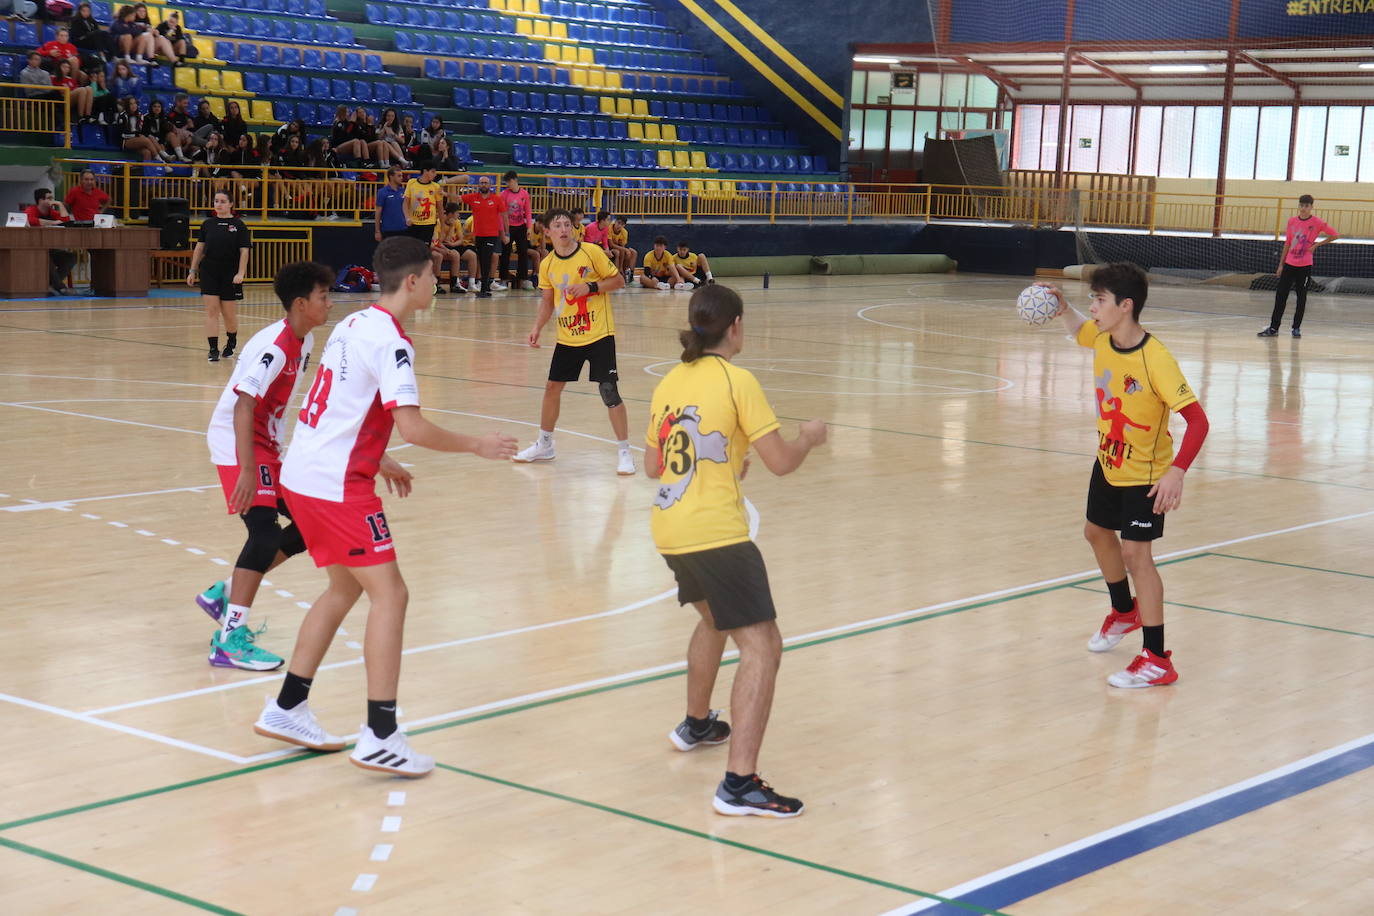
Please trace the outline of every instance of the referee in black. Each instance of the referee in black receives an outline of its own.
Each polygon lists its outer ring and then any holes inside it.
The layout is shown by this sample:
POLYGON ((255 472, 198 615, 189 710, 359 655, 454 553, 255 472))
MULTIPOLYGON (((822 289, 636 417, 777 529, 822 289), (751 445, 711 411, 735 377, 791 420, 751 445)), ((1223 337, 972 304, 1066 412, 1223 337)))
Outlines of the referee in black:
POLYGON ((222 190, 213 195, 213 215, 201 224, 187 279, 188 286, 199 285, 206 314, 206 331, 209 350, 208 361, 213 362, 230 358, 236 349, 237 337, 237 302, 243 299, 242 287, 251 250, 250 232, 242 220, 233 215, 231 200, 227 192, 222 190), (226 345, 221 353, 218 347, 218 328, 221 314, 226 334, 226 345))

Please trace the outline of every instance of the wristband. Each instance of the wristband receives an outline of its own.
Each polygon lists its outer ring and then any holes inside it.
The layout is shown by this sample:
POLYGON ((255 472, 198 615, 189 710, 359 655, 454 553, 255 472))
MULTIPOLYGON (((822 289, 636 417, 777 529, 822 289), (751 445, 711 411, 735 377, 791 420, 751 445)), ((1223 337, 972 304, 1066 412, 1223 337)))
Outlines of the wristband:
POLYGON ((599 290, 599 284, 595 281, 588 281, 588 287, 589 295, 593 295, 598 294, 599 290))

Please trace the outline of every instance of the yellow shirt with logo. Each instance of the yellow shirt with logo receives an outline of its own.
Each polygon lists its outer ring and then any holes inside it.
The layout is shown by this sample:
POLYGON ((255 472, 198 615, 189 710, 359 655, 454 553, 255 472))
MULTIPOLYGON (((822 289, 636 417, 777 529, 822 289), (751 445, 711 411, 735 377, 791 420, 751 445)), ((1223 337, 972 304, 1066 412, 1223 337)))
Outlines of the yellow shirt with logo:
POLYGON ((535 230, 532 226, 528 233, 528 242, 530 247, 542 249, 545 244, 545 236, 543 232, 535 230))
POLYGON ((431 225, 436 223, 443 206, 443 189, 438 182, 423 183, 416 178, 408 181, 405 187, 405 197, 410 202, 411 212, 411 223, 417 225, 431 225))
POLYGON ((457 219, 447 224, 441 220, 436 226, 432 242, 433 246, 456 246, 461 243, 463 228, 461 223, 457 219))
POLYGON ((1101 332, 1090 319, 1078 330, 1077 343, 1094 351, 1094 399, 1098 422, 1098 461, 1108 483, 1114 486, 1154 485, 1173 461, 1173 441, 1168 431, 1170 411, 1176 412, 1198 400, 1170 351, 1149 333, 1138 345, 1123 351, 1115 346, 1109 334, 1101 332))
POLYGON ((674 257, 665 249, 661 256, 656 249, 651 249, 645 254, 643 266, 652 276, 663 276, 669 273, 669 266, 674 262, 674 257))
POLYGON ((619 274, 600 245, 580 243, 576 251, 564 258, 554 250, 541 261, 539 272, 539 289, 554 291, 554 318, 558 326, 557 343, 568 346, 585 346, 613 334, 615 330, 609 295, 603 292, 574 299, 566 293, 570 287, 591 281, 603 281, 619 274))
POLYGON ((584 240, 586 228, 586 224, 578 222, 574 228, 574 232, 577 239, 580 243, 584 240))
POLYGON ((475 244, 473 225, 473 217, 469 216, 462 221, 462 229, 461 233, 460 244, 470 246, 475 244))
POLYGON ((628 232, 626 228, 616 229, 613 224, 609 234, 609 239, 612 245, 623 247, 627 245, 628 239, 628 232))
POLYGON ((698 255, 690 252, 685 256, 678 254, 674 254, 674 259, 678 266, 688 274, 692 274, 696 272, 698 263, 698 255))
POLYGON ((670 371, 655 388, 645 442, 660 453, 661 475, 652 510, 651 527, 656 547, 661 554, 693 553, 749 541, 749 529, 739 477, 750 444, 780 427, 756 377, 719 356, 705 355, 690 363, 682 363, 670 371))

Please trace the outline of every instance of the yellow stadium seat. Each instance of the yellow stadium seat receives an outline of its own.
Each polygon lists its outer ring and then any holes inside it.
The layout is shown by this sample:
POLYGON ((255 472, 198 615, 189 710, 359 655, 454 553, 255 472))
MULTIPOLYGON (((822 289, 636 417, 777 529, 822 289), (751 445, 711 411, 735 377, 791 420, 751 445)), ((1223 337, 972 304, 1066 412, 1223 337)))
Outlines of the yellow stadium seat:
POLYGON ((627 126, 629 140, 641 141, 645 139, 643 125, 638 122, 629 122, 627 126))
POLYGON ((569 45, 562 45, 562 60, 566 63, 573 65, 579 65, 578 50, 575 46, 569 45))
POLYGON ((604 71, 598 70, 589 70, 587 73, 587 85, 592 88, 606 88, 606 75, 604 71))
POLYGON ((569 37, 566 24, 561 22, 551 22, 550 27, 552 37, 565 40, 569 37))
POLYGON ((715 199, 722 197, 720 183, 715 181, 705 181, 703 184, 703 196, 715 199))
MULTIPOLYGON (((225 99, 218 97, 208 97, 204 99, 209 105, 211 112, 218 118, 223 119, 226 113, 225 108, 225 99)), ((266 103, 270 107, 270 103, 266 103)))
POLYGON ((517 34, 528 36, 537 34, 534 27, 534 23, 530 20, 522 19, 516 19, 516 30, 517 34))
POLYGON ((588 84, 588 77, 587 72, 579 68, 571 68, 570 73, 570 81, 573 86, 586 87, 588 84))
MULTIPOLYGON (((696 170, 706 170, 707 166, 704 152, 700 151, 691 151, 689 157, 689 168, 696 170)), ((674 156, 688 155, 681 151, 676 151, 674 156)))
POLYGON ((550 33, 549 25, 547 20, 540 19, 536 20, 520 20, 520 22, 528 23, 532 31, 525 34, 532 34, 539 37, 548 37, 550 33))
POLYGON ((657 123, 644 123, 644 140, 654 142, 659 142, 664 139, 661 135, 660 128, 657 123))
POLYGON ((537 15, 542 15, 541 3, 540 0, 525 0, 524 7, 524 12, 537 15))
POLYGON ((489 8, 495 10, 503 10, 507 9, 505 0, 489 0, 489 8))
POLYGON ((196 63, 202 65, 223 66, 225 62, 213 56, 213 48, 210 40, 202 37, 192 37, 191 41, 197 52, 196 63))
POLYGON ((556 62, 561 61, 561 46, 554 44, 545 43, 543 47, 543 52, 547 60, 556 62))
POLYGON ((679 143, 676 128, 670 124, 662 125, 662 131, 661 135, 664 142, 673 143, 679 143))
POLYGON ((649 117, 649 111, 646 100, 637 98, 632 100, 633 114, 638 117, 649 117))
POLYGON ((196 70, 185 67, 178 67, 175 71, 174 81, 177 88, 185 90, 189 92, 196 92, 198 89, 196 70))
POLYGON ((587 66, 594 66, 596 62, 593 49, 586 47, 577 47, 577 61, 581 64, 587 66))
MULTIPOLYGON (((673 165, 674 169, 685 171, 691 170, 693 165, 686 151, 678 150, 671 153, 673 165)), ((704 154, 703 156, 703 166, 704 164, 704 154)))
POLYGON ((148 5, 148 14, 149 20, 153 27, 161 23, 163 16, 163 8, 159 5, 148 5))
POLYGON ((625 97, 620 97, 615 100, 616 110, 616 114, 622 116, 630 116, 633 114, 631 100, 625 97))
POLYGON ((199 91, 202 93, 210 93, 223 91, 220 75, 220 71, 206 69, 198 70, 199 78, 199 91))
POLYGON ((600 113, 613 116, 615 113, 615 102, 611 97, 603 96, 599 98, 599 109, 600 113))
POLYGON ((700 197, 703 196, 703 182, 699 179, 692 179, 687 182, 689 195, 700 197))
POLYGON ((657 153, 658 164, 660 168, 670 169, 674 169, 672 153, 666 150, 659 150, 657 153))
POLYGON ((618 72, 612 71, 606 71, 604 74, 604 86, 609 89, 618 90, 622 88, 621 76, 618 72))
POLYGON ((250 108, 251 120, 260 123, 275 123, 275 119, 271 102, 264 100, 254 100, 250 102, 250 108))
POLYGON ((242 73, 238 71, 227 70, 223 71, 201 71, 204 72, 218 72, 221 79, 222 91, 228 94, 239 95, 252 95, 252 93, 247 92, 244 87, 242 73))

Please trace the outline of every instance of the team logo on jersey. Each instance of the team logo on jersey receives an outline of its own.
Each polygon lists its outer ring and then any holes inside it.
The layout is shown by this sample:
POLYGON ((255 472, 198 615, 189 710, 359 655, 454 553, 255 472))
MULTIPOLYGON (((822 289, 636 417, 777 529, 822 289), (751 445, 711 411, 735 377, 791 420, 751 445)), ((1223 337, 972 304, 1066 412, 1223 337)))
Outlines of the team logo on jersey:
POLYGON ((261 359, 261 363, 265 368, 269 369, 275 357, 270 353, 264 353, 261 359))
MULTIPOLYGON (((1099 456, 1105 466, 1120 468, 1133 450, 1132 446, 1125 442, 1125 428, 1130 427, 1149 432, 1151 427, 1134 422, 1124 412, 1122 399, 1110 395, 1111 369, 1104 369, 1102 377, 1095 379, 1095 399, 1099 418, 1109 424, 1108 432, 1099 432, 1099 456)), ((1126 379, 1127 393, 1130 393, 1129 384, 1135 381, 1127 374, 1126 379)))
POLYGON ((1126 374, 1123 379, 1125 395, 1136 393, 1142 391, 1143 389, 1139 382, 1132 375, 1126 374))
POLYGON ((588 307, 589 294, 578 297, 569 296, 568 290, 574 285, 581 283, 588 271, 587 266, 577 267, 577 277, 575 281, 570 275, 564 274, 561 283, 557 288, 566 305, 572 305, 576 310, 574 314, 561 316, 558 322, 574 335, 590 332, 592 316, 588 307))
POLYGON ((659 428, 658 437, 660 452, 660 474, 670 473, 678 478, 675 482, 660 485, 653 504, 661 509, 668 509, 682 499, 693 478, 698 461, 728 462, 728 438, 721 432, 701 433, 698 407, 689 405, 676 414, 669 408, 659 428))
POLYGON ((411 365, 411 361, 407 351, 403 348, 395 350, 395 355, 396 367, 398 368, 411 365))

